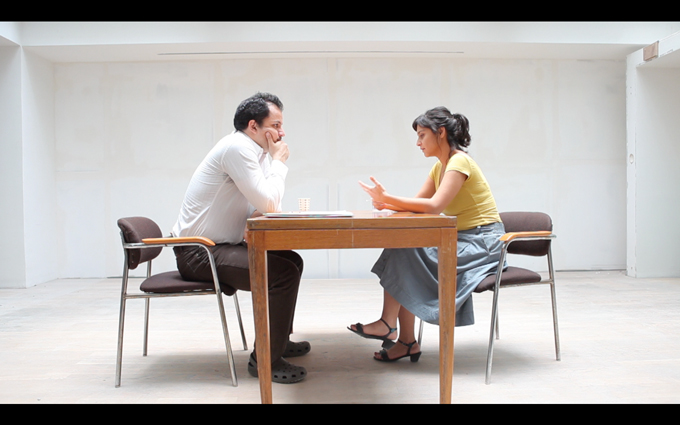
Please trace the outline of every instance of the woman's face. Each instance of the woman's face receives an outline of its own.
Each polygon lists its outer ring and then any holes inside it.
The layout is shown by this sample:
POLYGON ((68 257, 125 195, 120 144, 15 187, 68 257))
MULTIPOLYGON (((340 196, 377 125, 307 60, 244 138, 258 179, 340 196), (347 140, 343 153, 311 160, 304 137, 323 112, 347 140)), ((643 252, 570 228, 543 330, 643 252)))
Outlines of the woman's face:
POLYGON ((416 125, 417 141, 416 143, 426 157, 437 156, 441 151, 437 136, 431 129, 418 125, 417 127, 416 125))

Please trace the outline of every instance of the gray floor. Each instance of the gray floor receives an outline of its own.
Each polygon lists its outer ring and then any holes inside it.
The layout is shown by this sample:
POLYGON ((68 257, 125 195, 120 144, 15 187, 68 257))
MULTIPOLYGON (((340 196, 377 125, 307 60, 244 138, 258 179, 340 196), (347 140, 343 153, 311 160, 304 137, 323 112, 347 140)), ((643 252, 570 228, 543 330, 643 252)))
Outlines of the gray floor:
MULTIPOLYGON (((119 289, 119 279, 61 280, 26 289, 0 289, 0 403, 260 403, 258 382, 246 372, 248 352, 242 349, 231 299, 225 299, 237 366, 239 387, 231 387, 214 297, 157 300, 152 309, 149 357, 141 356, 141 331, 142 301, 131 300, 126 331, 122 386, 114 389, 115 355, 119 289)), ((491 294, 475 294, 477 325, 456 329, 453 403, 679 403, 680 396, 680 279, 632 279, 619 272, 571 272, 558 274, 558 299, 562 360, 555 361, 547 287, 505 289, 501 294, 501 338, 496 345, 491 386, 483 384, 491 294)), ((426 325, 420 362, 378 363, 370 358, 379 344, 358 337, 345 329, 351 322, 376 320, 382 297, 377 281, 369 280, 303 280, 297 312, 295 338, 313 343, 312 353, 296 360, 311 373, 305 381, 291 385, 273 384, 274 403, 438 403, 438 327, 426 325)), ((250 293, 240 293, 248 341, 252 347, 253 333, 250 293)))

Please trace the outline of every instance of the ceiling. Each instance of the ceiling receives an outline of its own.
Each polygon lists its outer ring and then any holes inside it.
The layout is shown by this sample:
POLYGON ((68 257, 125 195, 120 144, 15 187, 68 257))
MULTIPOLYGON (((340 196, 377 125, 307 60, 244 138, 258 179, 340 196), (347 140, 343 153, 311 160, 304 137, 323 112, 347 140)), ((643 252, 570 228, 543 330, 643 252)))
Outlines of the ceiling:
POLYGON ((412 57, 497 58, 616 60, 623 60, 629 54, 643 47, 638 45, 555 45, 543 43, 520 44, 504 43, 459 43, 431 45, 423 43, 415 48, 402 43, 349 45, 345 43, 326 43, 322 46, 306 43, 296 43, 292 46, 252 43, 243 43, 236 45, 232 43, 117 45, 45 46, 25 46, 26 51, 31 51, 53 62, 97 62, 231 59, 254 58, 270 58, 341 57, 412 57))
MULTIPOLYGON (((680 23, 569 22, 301 22, 254 23, 250 22, 19 22, 1 24, 12 25, 10 29, 21 42, 13 42, 3 36, 3 28, 0 24, 0 45, 21 45, 24 49, 54 62, 102 62, 198 60, 256 58, 369 57, 417 57, 608 60, 624 60, 630 54, 659 39, 659 35, 680 28, 680 23)), ((653 61, 656 66, 677 65, 677 55, 665 55, 653 61)))

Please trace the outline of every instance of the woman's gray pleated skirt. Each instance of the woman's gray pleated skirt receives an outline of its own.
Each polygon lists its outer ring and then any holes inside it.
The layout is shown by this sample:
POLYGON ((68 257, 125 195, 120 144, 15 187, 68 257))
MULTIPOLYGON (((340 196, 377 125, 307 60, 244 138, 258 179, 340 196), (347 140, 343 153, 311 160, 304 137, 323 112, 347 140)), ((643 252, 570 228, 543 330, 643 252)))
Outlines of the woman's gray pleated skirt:
MULTIPOLYGON (((371 270, 380 278, 380 282, 384 289, 404 307, 419 318, 431 324, 439 324, 438 277, 438 249, 435 247, 420 248, 385 249, 371 270)), ((493 223, 488 225, 458 232, 457 256, 456 326, 474 325, 474 316, 472 298, 473 291, 484 278, 496 272, 500 258, 502 243, 499 239, 505 232, 503 223, 493 223)))

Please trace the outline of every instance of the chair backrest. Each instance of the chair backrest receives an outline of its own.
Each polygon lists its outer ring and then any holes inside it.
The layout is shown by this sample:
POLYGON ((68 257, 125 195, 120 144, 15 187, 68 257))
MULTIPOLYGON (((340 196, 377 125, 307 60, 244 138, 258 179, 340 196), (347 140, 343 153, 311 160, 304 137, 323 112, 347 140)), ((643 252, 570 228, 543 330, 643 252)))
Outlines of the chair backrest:
MULTIPOLYGON (((551 217, 545 213, 539 212, 504 212, 500 214, 506 232, 539 231, 552 231, 553 227, 551 217)), ((542 256, 547 255, 551 241, 546 239, 545 241, 520 241, 511 243, 508 247, 508 253, 533 256, 542 256)))
MULTIPOLYGON (((117 221, 118 226, 121 230, 123 239, 125 243, 141 243, 142 239, 147 238, 158 238, 162 237, 162 232, 158 225, 153 221, 145 217, 129 217, 122 218, 117 221)), ((134 269, 140 264, 152 260, 158 256, 162 250, 162 247, 153 248, 135 249, 127 249, 128 269, 134 269)))

